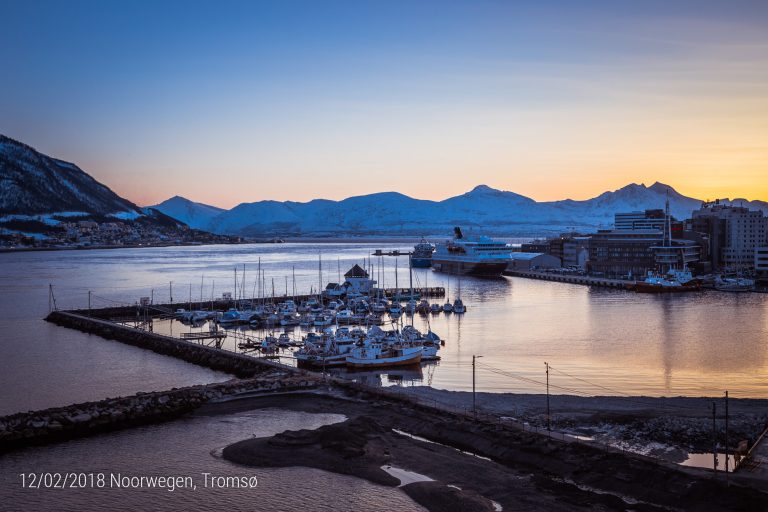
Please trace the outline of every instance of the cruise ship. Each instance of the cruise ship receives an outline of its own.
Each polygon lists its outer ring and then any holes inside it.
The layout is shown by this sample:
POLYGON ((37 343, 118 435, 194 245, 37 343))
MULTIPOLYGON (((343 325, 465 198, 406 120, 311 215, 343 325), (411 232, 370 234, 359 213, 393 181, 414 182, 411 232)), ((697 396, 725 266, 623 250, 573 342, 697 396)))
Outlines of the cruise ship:
POLYGON ((485 236, 472 239, 464 238, 460 228, 456 226, 453 240, 438 244, 432 258, 432 266, 436 271, 464 275, 491 276, 500 276, 511 261, 511 249, 509 245, 485 236))

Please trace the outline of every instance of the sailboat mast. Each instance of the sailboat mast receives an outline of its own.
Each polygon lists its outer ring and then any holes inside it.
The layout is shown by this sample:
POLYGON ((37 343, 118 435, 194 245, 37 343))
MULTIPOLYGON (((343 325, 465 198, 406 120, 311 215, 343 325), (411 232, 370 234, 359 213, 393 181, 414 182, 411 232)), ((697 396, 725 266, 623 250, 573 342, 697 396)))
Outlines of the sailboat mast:
POLYGON ((241 299, 245 301, 245 287, 246 283, 245 268, 245 264, 243 264, 242 287, 241 285, 241 299))
MULTIPOLYGON (((672 244, 671 239, 671 221, 669 201, 669 189, 667 189, 666 197, 665 212, 665 239, 663 245, 667 247, 671 248, 672 244)), ((672 269, 672 261, 670 261, 669 264, 670 265, 669 270, 671 273, 672 269)))
POLYGON ((395 257, 395 293, 397 296, 398 292, 398 259, 399 258, 395 257))
POLYGON ((412 301, 413 297, 413 282, 412 263, 411 258, 412 258, 411 254, 409 254, 409 278, 410 298, 412 301))

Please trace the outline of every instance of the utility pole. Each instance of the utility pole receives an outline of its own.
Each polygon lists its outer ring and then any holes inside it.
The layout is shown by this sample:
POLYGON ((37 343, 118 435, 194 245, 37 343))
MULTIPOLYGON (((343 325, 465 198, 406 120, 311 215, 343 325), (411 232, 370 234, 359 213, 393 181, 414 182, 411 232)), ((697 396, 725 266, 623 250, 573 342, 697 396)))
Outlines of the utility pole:
POLYGON ((716 475, 718 466, 717 447, 717 442, 716 419, 716 404, 714 401, 712 404, 712 420, 713 442, 713 469, 716 475))
POLYGON ((53 312, 52 311, 52 284, 49 284, 49 295, 48 299, 49 307, 49 313, 53 312))
POLYGON ((169 300, 171 304, 173 303, 172 288, 172 281, 170 281, 169 284, 169 300))
POLYGON ((472 393, 473 415, 475 422, 477 418, 476 403, 476 359, 483 356, 472 355, 472 393))
POLYGON ((551 431, 550 410, 549 386, 549 367, 547 362, 545 362, 546 374, 546 397, 547 419, 547 428, 548 432, 551 431))
POLYGON ((729 459, 729 452, 728 425, 729 421, 728 404, 728 392, 726 389, 725 394, 725 454, 726 458, 725 462, 726 480, 728 483, 729 459))
POLYGON ((150 304, 153 304, 154 302, 154 290, 152 287, 151 292, 151 297, 150 304))
POLYGON ((88 293, 88 315, 90 318, 91 314, 91 290, 89 290, 88 293))

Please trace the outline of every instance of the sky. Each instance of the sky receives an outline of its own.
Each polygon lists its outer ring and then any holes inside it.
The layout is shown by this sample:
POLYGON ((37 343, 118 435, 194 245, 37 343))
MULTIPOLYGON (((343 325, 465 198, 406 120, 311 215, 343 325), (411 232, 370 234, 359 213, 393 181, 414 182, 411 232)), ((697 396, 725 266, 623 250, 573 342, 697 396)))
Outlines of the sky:
POLYGON ((768 200, 768 1, 585 1, 298 1, 74 1, 0 0, 0 132, 50 155, 73 162, 123 196, 144 206, 178 195, 224 208, 264 199, 304 201, 320 197, 333 199, 392 190, 422 199, 442 199, 463 193, 482 183, 541 200, 586 199, 631 183, 667 182, 683 194, 703 199, 724 197, 768 200))

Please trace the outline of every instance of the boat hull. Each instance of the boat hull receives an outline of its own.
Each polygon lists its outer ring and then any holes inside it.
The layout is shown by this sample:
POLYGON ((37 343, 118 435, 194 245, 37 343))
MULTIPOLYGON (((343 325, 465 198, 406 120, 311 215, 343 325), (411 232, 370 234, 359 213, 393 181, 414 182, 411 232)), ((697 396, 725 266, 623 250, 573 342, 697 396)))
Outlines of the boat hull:
POLYGON ((320 356, 302 356, 296 355, 297 362, 297 366, 307 368, 307 367, 314 368, 337 366, 344 366, 346 362, 346 356, 344 355, 328 356, 324 358, 320 356))
POLYGON ((421 361, 423 352, 420 351, 412 354, 405 354, 400 356, 371 359, 365 359, 348 356, 346 360, 346 364, 348 368, 360 369, 363 368, 384 368, 396 366, 402 366, 418 364, 421 361))
POLYGON ((644 283, 645 282, 638 282, 635 286, 635 291, 639 293, 654 293, 658 294, 669 293, 680 293, 700 291, 701 287, 697 284, 676 286, 667 286, 644 283))
POLYGON ((411 267, 416 268, 428 268, 432 266, 432 257, 427 258, 413 257, 411 259, 411 267))
POLYGON ((509 263, 508 261, 494 262, 479 262, 463 261, 441 260, 433 258, 432 263, 432 267, 434 270, 451 274, 480 276, 485 277, 496 277, 501 276, 506 269, 509 263))

